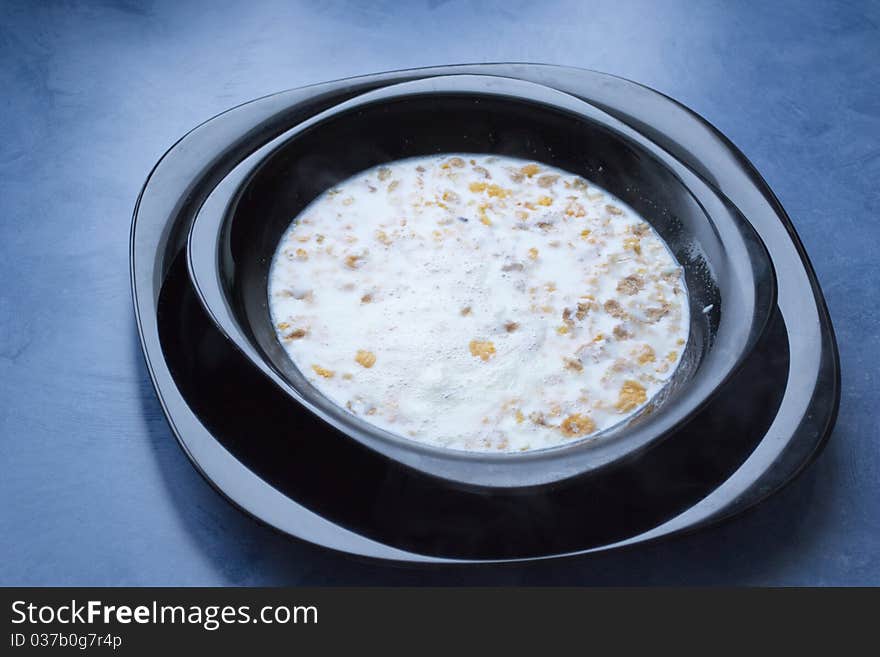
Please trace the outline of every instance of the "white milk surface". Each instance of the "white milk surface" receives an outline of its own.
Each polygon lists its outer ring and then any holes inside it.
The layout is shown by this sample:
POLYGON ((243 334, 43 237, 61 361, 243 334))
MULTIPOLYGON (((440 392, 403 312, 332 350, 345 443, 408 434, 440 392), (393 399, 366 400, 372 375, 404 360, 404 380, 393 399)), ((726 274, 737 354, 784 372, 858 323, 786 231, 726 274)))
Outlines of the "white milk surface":
POLYGON ((635 414, 659 391, 675 369, 689 334, 688 301, 681 268, 658 234, 631 209, 602 189, 566 171, 518 159, 471 154, 447 155, 401 160, 359 174, 318 197, 295 219, 278 244, 269 277, 269 304, 278 337, 292 361, 321 393, 366 421, 412 440, 459 450, 512 452, 541 449, 588 437, 635 414))

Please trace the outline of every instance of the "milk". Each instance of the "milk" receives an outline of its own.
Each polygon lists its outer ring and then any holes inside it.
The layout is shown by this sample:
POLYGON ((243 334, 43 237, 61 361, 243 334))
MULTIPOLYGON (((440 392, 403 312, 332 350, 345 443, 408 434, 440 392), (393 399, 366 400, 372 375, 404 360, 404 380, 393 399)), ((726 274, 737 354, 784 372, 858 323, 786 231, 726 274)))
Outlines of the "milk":
POLYGON ((589 438, 637 413, 663 387, 676 368, 689 335, 688 301, 681 268, 659 235, 630 208, 603 189, 561 169, 514 158, 470 154, 447 154, 394 162, 360 173, 318 197, 295 219, 278 244, 270 272, 268 295, 271 315, 279 340, 293 362, 322 394, 365 420, 413 441, 459 450, 515 452, 540 449, 589 438))

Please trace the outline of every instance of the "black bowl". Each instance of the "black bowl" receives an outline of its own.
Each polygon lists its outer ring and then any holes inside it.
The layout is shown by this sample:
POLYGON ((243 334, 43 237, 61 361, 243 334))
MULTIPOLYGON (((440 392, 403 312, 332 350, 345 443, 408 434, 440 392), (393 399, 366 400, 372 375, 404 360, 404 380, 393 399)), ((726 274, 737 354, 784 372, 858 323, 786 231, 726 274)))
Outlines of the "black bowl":
POLYGON ((579 99, 543 86, 508 78, 456 75, 394 85, 350 99, 294 127, 248 157, 217 186, 201 208, 189 234, 187 253, 190 275, 204 307, 219 328, 262 374, 274 382, 294 400, 361 444, 418 471, 468 487, 517 488, 540 486, 587 474, 634 455, 676 431, 705 404, 746 358, 763 332, 775 303, 776 285, 771 261, 759 237, 735 207, 669 154, 632 129, 579 99), (281 235, 296 215, 321 193, 358 172, 395 159, 449 152, 491 153, 541 161, 583 176, 608 190, 635 209, 660 233, 684 268, 690 303, 690 335, 681 363, 668 384, 642 413, 594 437, 543 450, 514 454, 469 453, 424 445, 379 429, 331 402, 314 388, 288 358, 276 337, 268 310, 267 285, 270 264, 281 235))

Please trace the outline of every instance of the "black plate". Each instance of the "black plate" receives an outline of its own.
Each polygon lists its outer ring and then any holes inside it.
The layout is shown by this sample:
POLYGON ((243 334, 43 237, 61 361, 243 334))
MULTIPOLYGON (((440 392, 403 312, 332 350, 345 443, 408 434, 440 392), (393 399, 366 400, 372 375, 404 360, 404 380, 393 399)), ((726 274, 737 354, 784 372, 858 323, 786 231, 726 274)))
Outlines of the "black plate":
MULTIPOLYGON (((790 223, 762 180, 735 149, 709 125, 673 101, 634 83, 587 71, 530 65, 474 65, 382 74, 286 92, 241 106, 200 126, 169 151, 150 176, 136 210, 132 236, 133 291, 143 346, 156 389, 179 441, 202 473, 236 504, 278 529, 318 544, 366 556, 413 561, 486 560, 547 557, 627 545, 701 526, 747 508, 784 484, 812 458, 827 436, 836 412, 840 385, 836 347, 820 291, 790 223), (310 431, 306 419, 272 416, 273 399, 239 378, 235 353, 202 314, 189 285, 181 252, 192 217, 216 183, 244 157, 305 117, 363 91, 392 82, 460 72, 520 77, 566 91, 594 104, 645 134, 734 202, 761 235, 775 263, 779 285, 778 314, 764 335, 760 358, 746 363, 735 386, 714 400, 723 406, 688 425, 691 448, 653 454, 653 461, 615 470, 602 486, 512 500, 439 495, 422 481, 411 481, 383 463, 371 464, 366 450, 349 441, 338 449, 312 440, 253 440, 253 422, 294 423, 300 436, 310 431), (328 457, 325 469, 302 467, 293 474, 278 463, 308 463, 328 457)), ((687 444, 679 436, 665 444, 687 444)))

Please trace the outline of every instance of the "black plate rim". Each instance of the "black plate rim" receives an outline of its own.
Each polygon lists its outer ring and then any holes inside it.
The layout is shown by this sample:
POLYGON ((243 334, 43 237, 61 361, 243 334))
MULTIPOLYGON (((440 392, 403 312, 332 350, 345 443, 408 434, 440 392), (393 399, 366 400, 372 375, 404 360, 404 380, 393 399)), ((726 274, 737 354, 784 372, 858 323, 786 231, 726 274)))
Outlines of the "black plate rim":
MULTIPOLYGON (((199 125, 175 143, 154 166, 137 200, 132 221, 130 249, 132 291, 139 336, 150 376, 175 437, 198 471, 220 492, 242 510, 282 532, 331 549, 364 557, 407 562, 438 563, 491 563, 529 561, 564 557, 614 549, 687 532, 732 516, 763 500, 801 472, 825 445, 836 417, 840 393, 840 375, 837 348, 826 305, 811 265, 790 221, 775 196, 745 156, 713 126, 686 107, 662 94, 625 79, 593 71, 541 64, 498 63, 494 64, 469 64, 392 72, 346 79, 272 94, 235 107, 199 125), (647 93, 682 110, 718 141, 749 175, 758 192, 764 197, 793 245, 813 292, 814 308, 820 324, 820 361, 816 378, 830 388, 823 404, 824 413, 809 426, 800 423, 794 433, 810 439, 805 449, 787 460, 781 452, 759 472, 755 469, 752 456, 725 484, 744 470, 753 484, 745 492, 757 488, 751 495, 737 495, 721 506, 701 510, 703 517, 697 521, 690 518, 696 508, 717 495, 724 485, 686 512, 650 531, 610 544, 579 551, 514 559, 449 559, 408 552, 370 540, 330 523, 290 500, 305 514, 301 517, 317 523, 317 529, 357 543, 358 547, 306 536, 286 528, 269 514, 256 512, 252 504, 240 499, 225 485, 214 469, 209 473, 193 452, 174 417, 179 408, 172 410, 163 393, 163 386, 169 383, 168 376, 162 383, 150 353, 156 355, 157 341, 146 334, 138 292, 139 280, 136 258, 138 234, 137 222, 145 196, 161 167, 190 135, 207 127, 218 118, 261 101, 269 104, 291 94, 315 91, 332 86, 380 84, 388 80, 405 79, 407 75, 425 76, 458 72, 493 74, 500 70, 506 75, 525 73, 533 80, 556 75, 581 76, 580 84, 601 83, 634 95, 647 93)), ((264 113, 263 122, 268 123, 274 114, 264 113)), ((152 278, 157 274, 155 267, 149 267, 152 278)), ((583 98, 603 109, 603 104, 583 98)), ((215 442, 216 447, 225 452, 221 445, 215 442)), ((278 114, 284 108, 278 103, 278 114)))

